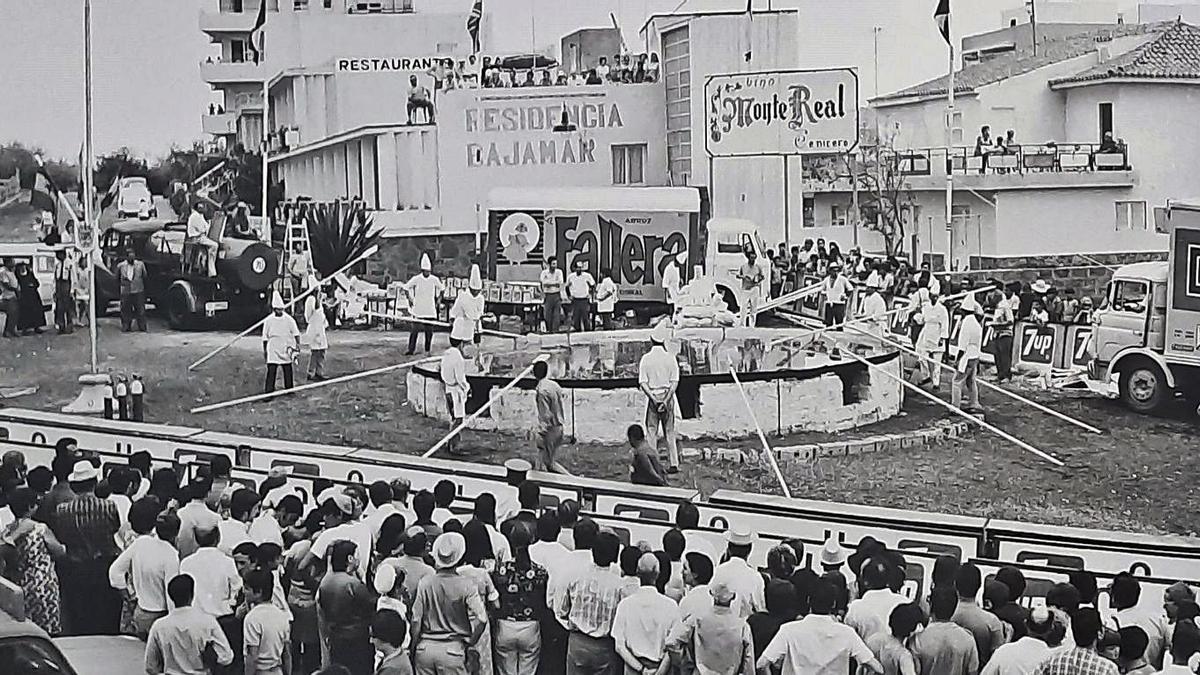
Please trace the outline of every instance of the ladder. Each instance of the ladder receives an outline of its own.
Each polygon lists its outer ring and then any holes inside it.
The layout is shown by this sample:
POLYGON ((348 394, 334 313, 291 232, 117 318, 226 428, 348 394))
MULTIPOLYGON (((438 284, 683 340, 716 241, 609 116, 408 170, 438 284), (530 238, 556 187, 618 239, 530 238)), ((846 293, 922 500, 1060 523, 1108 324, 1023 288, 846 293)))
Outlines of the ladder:
MULTIPOLYGON (((285 230, 283 255, 280 256, 281 266, 280 274, 277 282, 280 294, 285 304, 291 302, 297 295, 293 286, 293 280, 289 272, 291 262, 294 256, 299 255, 309 257, 309 273, 312 274, 311 245, 307 221, 300 212, 289 214, 285 230), (298 245, 300 250, 295 250, 298 245)), ((304 303, 300 303, 291 308, 291 314, 303 323, 304 315, 304 303)))

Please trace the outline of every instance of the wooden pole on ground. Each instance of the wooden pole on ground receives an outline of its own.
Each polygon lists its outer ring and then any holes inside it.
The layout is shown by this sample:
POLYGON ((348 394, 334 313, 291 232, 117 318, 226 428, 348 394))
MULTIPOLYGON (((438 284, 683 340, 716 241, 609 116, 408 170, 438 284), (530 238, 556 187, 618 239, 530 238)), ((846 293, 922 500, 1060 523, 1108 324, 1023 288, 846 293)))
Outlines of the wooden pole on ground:
MULTIPOLYGON (((369 257, 378 251, 378 245, 372 245, 359 256, 332 274, 321 280, 315 285, 298 295, 285 305, 284 309, 287 310, 334 279, 338 275, 369 257)), ((199 366, 231 346, 239 340, 260 327, 270 315, 269 314, 224 344, 203 356, 195 362, 188 366, 188 370, 194 370, 199 366)))
POLYGON ((202 406, 190 410, 192 414, 203 413, 243 404, 264 400, 288 394, 294 394, 336 384, 410 368, 425 362, 439 360, 441 356, 433 356, 419 359, 324 380, 309 383, 288 389, 277 390, 273 392, 259 394, 219 403, 202 406))
POLYGON ((1005 432, 985 421, 976 417, 905 380, 903 377, 894 374, 862 357, 847 350, 842 350, 843 354, 852 358, 898 382, 904 387, 928 399, 973 423, 980 426, 1013 443, 1025 450, 1059 467, 1064 467, 1064 463, 1029 444, 1005 432))
POLYGON ((739 392, 757 432, 759 440, 780 485, 783 495, 787 498, 791 498, 791 493, 781 472, 773 452, 757 419, 750 401, 731 361, 730 362, 730 374, 739 392))
POLYGON ((520 372, 478 409, 469 415, 440 440, 422 454, 423 459, 433 455, 464 429, 472 421, 478 417, 489 408, 491 404, 506 392, 512 388, 532 371, 536 363, 545 361, 549 359, 549 354, 540 354, 532 363, 520 372))
MULTIPOLYGON (((794 341, 833 330, 841 329, 851 324, 862 323, 865 319, 847 319, 840 323, 808 331, 799 335, 779 338, 768 343, 768 348, 781 344, 794 341)), ((989 292, 998 288, 993 286, 986 286, 978 289, 974 289, 943 298, 943 303, 957 300, 983 292, 989 292)), ((882 317, 887 317, 905 311, 915 309, 907 305, 902 307, 898 307, 878 315, 870 317, 871 320, 876 320, 882 317)))
MULTIPOLYGON (((978 383, 991 391, 995 391, 1034 408, 1040 411, 1060 419, 1095 434, 1103 434, 1102 430, 1066 415, 994 384, 977 379, 978 383)), ((878 339, 906 353, 913 355, 922 360, 930 362, 947 370, 954 371, 953 367, 936 359, 932 359, 916 351, 901 344, 897 341, 871 333, 854 326, 850 326, 851 329, 861 334, 878 339)))
MULTIPOLYGON (((410 322, 419 323, 442 327, 451 327, 450 323, 430 319, 400 315, 390 315, 371 312, 367 312, 368 316, 380 318, 388 321, 399 322, 410 322)), ((520 334, 491 329, 481 328, 481 333, 514 339, 518 339, 526 337, 520 334)))

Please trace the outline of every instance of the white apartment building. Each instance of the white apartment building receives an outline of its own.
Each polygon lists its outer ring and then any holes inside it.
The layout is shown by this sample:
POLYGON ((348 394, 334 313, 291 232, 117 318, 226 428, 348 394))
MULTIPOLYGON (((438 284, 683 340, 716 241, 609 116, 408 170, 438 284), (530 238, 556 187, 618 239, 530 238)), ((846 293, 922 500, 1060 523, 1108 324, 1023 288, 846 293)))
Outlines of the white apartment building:
MULTIPOLYGON (((906 213, 905 249, 943 261, 948 250, 954 269, 1023 266, 1032 258, 1082 253, 1111 263, 1167 249, 1165 236, 1155 232, 1152 209, 1172 198, 1194 193, 1200 145, 1193 128, 1200 111, 1200 28, 1183 22, 1096 26, 1068 37, 1039 41, 1038 54, 1022 48, 968 63, 956 75, 952 149, 947 162, 945 125, 947 84, 945 76, 873 99, 882 135, 890 140, 912 196, 906 213), (990 155, 986 165, 974 150, 982 125, 990 125, 993 138, 1013 129, 1015 142, 1007 153, 990 155), (954 174, 952 229, 945 224, 945 179, 947 168, 954 174), (1111 132, 1119 148, 1101 148, 1105 132, 1111 132)), ((835 240, 844 246, 853 242, 854 219, 847 217, 852 195, 847 177, 824 177, 806 179, 804 235, 835 240)), ((862 227, 858 230, 864 249, 881 250, 879 239, 862 227)))

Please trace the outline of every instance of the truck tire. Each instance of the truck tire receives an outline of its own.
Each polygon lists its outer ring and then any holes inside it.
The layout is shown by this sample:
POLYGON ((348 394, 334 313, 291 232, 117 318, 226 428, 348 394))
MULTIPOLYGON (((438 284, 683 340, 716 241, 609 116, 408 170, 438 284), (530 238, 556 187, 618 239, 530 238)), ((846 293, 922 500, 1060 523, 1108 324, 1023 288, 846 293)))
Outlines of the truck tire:
POLYGON ((196 316, 191 307, 187 291, 183 286, 173 285, 167 290, 165 308, 169 326, 175 330, 190 330, 196 326, 196 316))
POLYGON ((1149 359, 1141 359, 1120 370, 1119 389, 1121 399, 1126 406, 1139 413, 1148 414, 1161 409, 1167 401, 1173 397, 1164 375, 1160 368, 1149 359))

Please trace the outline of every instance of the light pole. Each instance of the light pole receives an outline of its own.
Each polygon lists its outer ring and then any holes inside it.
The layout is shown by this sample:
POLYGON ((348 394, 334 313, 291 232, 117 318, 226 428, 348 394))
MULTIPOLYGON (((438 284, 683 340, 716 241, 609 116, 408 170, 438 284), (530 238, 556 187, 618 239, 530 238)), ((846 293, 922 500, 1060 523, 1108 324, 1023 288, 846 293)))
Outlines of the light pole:
POLYGON ((83 211, 84 225, 83 229, 87 236, 86 242, 77 234, 77 244, 87 260, 87 279, 89 298, 90 368, 92 375, 98 372, 97 344, 97 303, 95 265, 93 257, 98 244, 98 229, 94 211, 93 138, 92 122, 93 118, 92 94, 91 33, 91 0, 84 0, 84 27, 85 136, 81 168, 84 196, 83 211))

